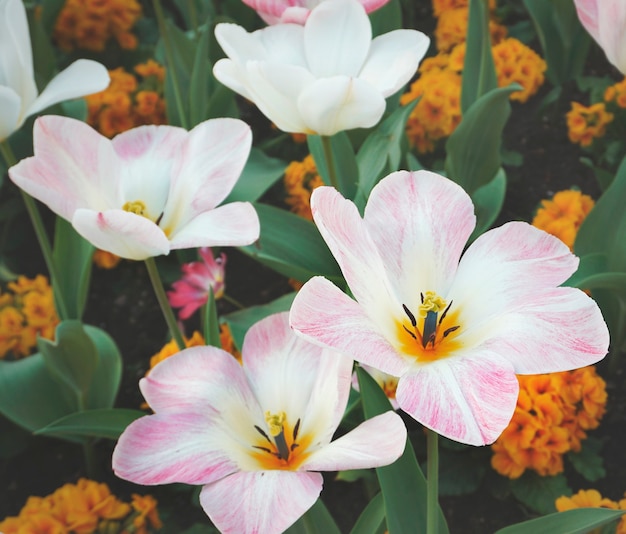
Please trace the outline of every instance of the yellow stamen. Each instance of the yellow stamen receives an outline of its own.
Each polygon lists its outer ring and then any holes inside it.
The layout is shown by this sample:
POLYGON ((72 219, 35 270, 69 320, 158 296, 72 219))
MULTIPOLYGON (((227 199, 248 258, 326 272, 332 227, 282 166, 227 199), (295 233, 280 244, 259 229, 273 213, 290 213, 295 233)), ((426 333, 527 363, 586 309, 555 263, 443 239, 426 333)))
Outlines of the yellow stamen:
POLYGON ((444 310, 447 304, 444 299, 439 296, 436 292, 432 291, 427 291, 424 295, 422 304, 418 307, 418 314, 420 318, 426 318, 428 312, 433 312, 437 313, 444 310))
POLYGON ((135 200, 137 201, 132 201, 126 202, 122 208, 125 211, 133 213, 145 217, 146 215, 145 213, 147 209, 145 203, 139 200, 135 200))
POLYGON ((286 415, 285 412, 280 412, 276 414, 272 414, 268 410, 265 414, 265 420, 268 426, 270 434, 275 437, 279 435, 283 430, 283 426, 286 419, 286 415))

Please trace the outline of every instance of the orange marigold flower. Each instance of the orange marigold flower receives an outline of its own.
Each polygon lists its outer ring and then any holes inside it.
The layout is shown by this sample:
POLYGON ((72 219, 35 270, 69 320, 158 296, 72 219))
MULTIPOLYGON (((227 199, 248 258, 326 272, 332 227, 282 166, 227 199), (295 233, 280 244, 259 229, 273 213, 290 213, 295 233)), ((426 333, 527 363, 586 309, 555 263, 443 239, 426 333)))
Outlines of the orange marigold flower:
POLYGON ((592 198, 576 190, 565 190, 556 193, 551 200, 543 200, 532 222, 532 225, 560 238, 572 250, 579 227, 594 206, 594 202, 592 198))
POLYGON ((154 60, 150 59, 148 61, 142 64, 139 64, 134 67, 134 71, 138 74, 144 78, 148 78, 153 76, 160 82, 164 82, 165 78, 165 68, 154 60))
POLYGON ((570 497, 562 496, 556 499, 555 503, 556 509, 560 512, 580 508, 584 508, 588 507, 595 508, 599 507, 613 509, 618 509, 618 505, 615 501, 605 498, 595 489, 591 489, 589 490, 581 490, 570 497))
POLYGON ((540 375, 518 376, 520 384, 520 393, 515 411, 510 423, 492 447, 493 453, 491 465, 499 473, 510 478, 518 478, 529 468, 543 476, 554 475, 563 471, 563 454, 572 451, 580 451, 581 440, 586 438, 586 430, 597 427, 604 413, 607 399, 605 382, 597 374, 594 366, 565 372, 540 375))
MULTIPOLYGON (((438 17, 445 11, 469 6, 469 0, 432 0, 433 13, 435 17, 438 17)), ((496 4, 496 0, 489 0, 489 6, 491 10, 495 9, 496 4)))
POLYGON ((77 48, 100 52, 105 49, 107 42, 114 38, 122 49, 133 49, 137 47, 137 39, 130 31, 141 15, 141 6, 137 0, 67 0, 57 18, 54 30, 54 37, 60 48, 67 52, 77 48))
POLYGON ((572 102, 572 108, 566 115, 568 130, 568 136, 571 142, 578 144, 583 147, 590 146, 595 138, 604 137, 607 125, 613 121, 614 117, 613 113, 607 112, 604 102, 597 103, 587 107, 577 102, 572 102))
POLYGON ((235 344, 233 336, 228 323, 220 323, 220 342, 223 349, 233 355, 237 359, 239 363, 242 363, 242 358, 241 353, 235 344))
POLYGON ((137 494, 132 494, 132 507, 138 513, 133 520, 134 534, 145 534, 147 531, 147 527, 149 526, 155 529, 159 529, 163 526, 158 513, 157 506, 158 502, 155 498, 149 495, 141 496, 137 494))
POLYGON ((292 161, 285 170, 284 183, 286 194, 285 202, 290 206, 291 211, 309 220, 313 220, 310 205, 310 199, 312 191, 319 186, 324 185, 323 181, 319 175, 312 156, 308 154, 303 161, 292 161))
MULTIPOLYGON (((438 19, 434 34, 435 35, 437 50, 440 52, 448 52, 455 46, 466 41, 469 11, 467 7, 456 7, 458 8, 448 9, 442 12, 438 19)), ((489 27, 492 43, 498 43, 506 36, 507 32, 506 27, 502 26, 491 20, 489 20, 489 27)))
POLYGON ((620 81, 609 87, 605 90, 604 97, 605 102, 609 103, 614 101, 620 108, 626 108, 626 77, 624 80, 620 81))
POLYGON ((113 269, 120 263, 121 259, 120 257, 110 252, 98 249, 94 253, 92 259, 93 263, 98 267, 104 269, 113 269))
POLYGON ((492 47, 492 50, 499 86, 504 87, 514 83, 520 84, 524 88, 511 94, 510 99, 524 103, 536 93, 545 80, 544 74, 547 67, 546 63, 538 54, 515 38, 507 38, 492 47))

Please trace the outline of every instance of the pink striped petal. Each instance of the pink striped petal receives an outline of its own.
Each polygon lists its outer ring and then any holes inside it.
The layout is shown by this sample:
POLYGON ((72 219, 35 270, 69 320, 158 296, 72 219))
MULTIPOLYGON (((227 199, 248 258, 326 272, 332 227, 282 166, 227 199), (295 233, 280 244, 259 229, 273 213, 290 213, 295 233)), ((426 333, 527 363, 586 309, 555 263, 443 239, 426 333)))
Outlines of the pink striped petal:
POLYGON ((401 418, 394 412, 389 411, 365 421, 351 431, 318 450, 307 459, 302 468, 313 471, 337 471, 353 469, 365 469, 384 466, 392 463, 402 455, 406 444, 407 430, 401 418))
MULTIPOLYGON (((600 41, 599 37, 598 18, 598 0, 573 0, 576 7, 578 16, 580 21, 590 35, 598 42, 600 41)), ((602 0, 603 2, 607 2, 607 0, 602 0)))
POLYGON ((511 420, 517 400, 519 385, 511 364, 495 354, 478 350, 473 354, 467 354, 462 358, 451 357, 420 367, 400 378, 396 394, 400 407, 420 423, 440 434, 453 440, 471 445, 485 445, 494 442, 511 420))
MULTIPOLYGON (((471 199, 464 190, 452 181, 427 171, 408 172, 400 171, 391 174, 377 184, 371 192, 364 214, 366 227, 384 261, 387 277, 394 288, 394 292, 402 297, 402 303, 410 309, 417 309, 420 304, 420 293, 431 290, 445 297, 455 274, 462 251, 475 225, 475 219, 471 199)), ((349 284, 354 293, 355 289, 348 279, 349 284)))
POLYGON ((229 457, 224 446, 220 426, 215 424, 209 413, 171 412, 142 417, 129 425, 120 437, 113 454, 112 461, 114 471, 120 478, 144 485, 154 485, 171 483, 206 484, 220 479, 238 470, 237 465, 229 457))
POLYGON ((379 332, 377 325, 370 320, 360 305, 342 292, 324 277, 314 277, 305 284, 295 297, 290 313, 290 322, 295 331, 304 338, 314 343, 320 343, 365 364, 370 365, 394 376, 399 376, 408 370, 409 365, 379 332))
POLYGON ((233 202, 200 214, 170 236, 172 249, 199 247, 230 246, 242 246, 251 244, 258 239, 260 232, 260 223, 254 207, 249 202, 233 202))
POLYGON ((203 413, 214 410, 229 398, 235 398, 244 405, 252 406, 256 405, 240 364, 228 353, 216 347, 191 347, 164 360, 152 369, 148 376, 140 380, 140 387, 145 399, 155 412, 167 411, 203 413))
POLYGON ((596 303, 583 292, 574 288, 563 288, 559 287, 542 291, 529 296, 526 302, 513 312, 503 315, 491 323, 490 339, 484 344, 491 351, 497 352, 513 364, 517 374, 534 374, 564 371, 593 364, 603 358, 608 351, 610 339, 607 326, 596 303))
POLYGON ((155 256, 170 253, 170 243, 167 237, 159 227, 147 218, 119 209, 112 209, 100 212, 89 209, 76 209, 71 222, 77 232, 97 248, 110 252, 126 259, 141 260, 155 256))
MULTIPOLYGON (((308 18, 311 12, 308 8, 296 6, 287 7, 280 18, 274 22, 268 22, 268 24, 274 24, 278 22, 285 24, 289 23, 301 25, 305 25, 308 18)), ((264 16, 264 20, 268 21, 267 20, 264 16)))
POLYGON ((100 211, 121 206, 116 191, 119 178, 122 174, 120 162, 113 149, 110 141, 83 122, 69 118, 49 115, 36 119, 34 127, 34 149, 36 156, 24 159, 9 171, 10 178, 22 189, 45 204, 53 211, 70 221, 75 210, 80 207, 87 207, 100 211), (76 141, 80 139, 80 150, 76 150, 76 141))
POLYGON ((223 534, 279 534, 285 530, 304 514, 316 501, 321 491, 323 482, 322 476, 318 473, 282 471, 262 471, 258 472, 240 472, 203 487, 200 496, 200 503, 211 520, 223 534))

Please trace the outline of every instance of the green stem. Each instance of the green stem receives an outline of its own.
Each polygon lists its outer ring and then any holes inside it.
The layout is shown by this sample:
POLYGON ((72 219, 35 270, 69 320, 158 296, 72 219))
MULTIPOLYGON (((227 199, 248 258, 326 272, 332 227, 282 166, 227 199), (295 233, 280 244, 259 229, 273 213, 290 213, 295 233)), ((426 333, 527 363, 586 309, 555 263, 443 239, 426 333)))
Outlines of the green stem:
MULTIPOLYGON (((20 188, 21 195, 35 232, 38 241, 52 282, 52 286, 58 288, 58 275, 55 262, 54 262, 52 250, 42 219, 34 199, 20 188)), ((8 167, 15 165, 17 161, 8 142, 6 141, 0 143, 0 151, 8 167)), ((61 291, 55 291, 54 296, 59 317, 63 320, 68 318, 67 309, 61 291)))
POLYGON ((427 534, 436 534, 438 531, 438 517, 439 513, 438 490, 438 434, 434 431, 426 430, 427 438, 427 534))
POLYGON ((159 274, 154 258, 151 257, 145 260, 145 262, 152 285, 161 309, 173 339, 175 340, 180 350, 186 349, 186 346, 182 334, 179 328, 173 311, 170 305, 159 274))
POLYGON ((191 26, 195 36, 197 37, 199 24, 197 11, 195 1, 193 0, 188 0, 187 4, 189 9, 191 26))
POLYGON ((246 307, 237 300, 231 297, 225 293, 223 293, 222 296, 223 299, 239 309, 242 310, 246 307))
POLYGON ((177 76, 174 58, 173 49, 166 26, 164 14, 159 0, 153 0, 153 6, 157 20, 160 34, 163 41, 167 64, 167 75, 171 76, 174 95, 181 125, 185 130, 189 127, 183 103, 180 84, 177 76))
POLYGON ((336 169, 335 167, 331 144, 329 136, 321 136, 321 140, 328 171, 329 178, 332 186, 339 191, 337 175, 336 169))
POLYGON ((97 465, 95 457, 95 452, 92 439, 89 439, 83 443, 83 452, 85 464, 86 471, 89 478, 93 480, 99 480, 99 475, 97 465))

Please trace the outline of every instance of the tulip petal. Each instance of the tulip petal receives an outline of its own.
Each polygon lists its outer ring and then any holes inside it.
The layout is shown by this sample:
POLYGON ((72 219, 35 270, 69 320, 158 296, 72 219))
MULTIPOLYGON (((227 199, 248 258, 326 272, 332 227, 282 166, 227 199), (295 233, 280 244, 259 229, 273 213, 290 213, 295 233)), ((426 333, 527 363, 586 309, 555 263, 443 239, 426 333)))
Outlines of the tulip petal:
POLYGON ((140 388, 146 401, 155 412, 168 411, 178 411, 210 412, 229 396, 237 396, 243 404, 253 405, 250 389, 240 365, 233 356, 218 348, 206 346, 189 348, 164 360, 154 367, 146 377, 140 380, 140 388))
POLYGON ((36 156, 25 159, 9 170, 10 178, 22 189, 45 204, 53 211, 71 222, 75 210, 80 207, 86 207, 100 211, 121 206, 121 200, 117 191, 119 178, 122 173, 122 167, 109 140, 81 121, 63 117, 49 115, 36 119, 34 127, 34 149, 36 156), (80 150, 77 150, 76 140, 80 140, 80 150))
POLYGON ((120 437, 113 454, 112 463, 116 475, 126 480, 145 485, 152 485, 172 483, 205 484, 218 480, 234 472, 239 469, 226 453, 227 449, 221 441, 222 435, 219 426, 215 425, 210 414, 171 412, 142 417, 129 425, 120 437))
POLYGON ((252 326, 246 334, 242 350, 245 371, 255 395, 264 411, 275 413, 284 410, 292 424, 301 419, 300 433, 316 435, 316 441, 329 442, 344 414, 349 395, 353 360, 349 358, 308 342, 294 335, 289 325, 289 314, 285 312, 271 315, 252 326), (277 376, 284 384, 290 384, 289 388, 277 387, 277 376))
POLYGON ((372 127, 380 121, 385 109, 385 101, 379 90, 362 79, 339 75, 315 80, 302 89, 297 101, 298 109, 300 114, 310 130, 320 135, 332 135, 343 130, 372 127))
POLYGON ((576 7, 578 16, 580 21, 589 34, 600 44, 600 38, 598 24, 598 0, 573 0, 576 7))
POLYGON ((241 66, 229 59, 225 58, 217 61, 213 68, 213 74, 218 81, 233 91, 239 94, 248 100, 252 101, 253 99, 247 87, 247 75, 241 66))
POLYGON ((513 414, 517 400, 519 385, 511 364, 497 355, 484 351, 477 351, 472 354, 465 354, 463 358, 452 357, 419 367, 399 380, 396 397, 401 408, 419 422, 438 433, 453 440, 471 445, 485 445, 494 442, 508 424, 513 414))
POLYGON ((105 67, 101 64, 92 60, 80 59, 74 62, 52 79, 26 112, 26 117, 35 114, 59 102, 96 93, 106 89, 110 82, 110 77, 105 67))
POLYGON ((497 352, 513 364, 517 374, 535 374, 564 371, 593 364, 603 358, 608 351, 610 339, 607 326, 596 303, 583 292, 577 289, 564 287, 541 291, 530 296, 525 303, 511 313, 505 314, 490 323, 490 339, 484 344, 492 351, 497 352))
POLYGON ((0 143, 7 138, 15 131, 19 128, 21 102, 21 98, 14 90, 9 87, 0 86, 0 109, 2 109, 2 113, 0 113, 0 143))
POLYGON ((286 8, 281 17, 279 22, 283 24, 291 23, 300 25, 304 25, 309 17, 311 11, 307 8, 299 6, 292 6, 286 8))
POLYGON ((260 232, 260 225, 258 216, 252 204, 245 202, 233 202, 200 214, 170 237, 172 249, 211 246, 242 246, 251 244, 258 239, 260 232))
POLYGON ((211 520, 223 534, 278 534, 284 531, 308 510, 316 501, 321 491, 323 482, 322 476, 318 473, 283 471, 243 472, 237 473, 204 487, 200 494, 200 503, 211 520))
POLYGON ((142 260, 155 256, 170 253, 170 243, 167 237, 159 227, 147 218, 119 209, 113 209, 100 212, 89 209, 77 209, 71 221, 76 231, 96 247, 127 259, 142 260))
POLYGON ((359 78, 374 86, 385 97, 392 95, 401 89, 413 76, 417 70, 419 64, 428 49, 430 41, 428 37, 422 33, 409 30, 396 30, 376 37, 372 42, 369 53, 361 71, 359 78))
POLYGON ((623 2, 619 2, 607 0, 603 0, 596 8, 598 17, 598 32, 599 40, 595 36, 610 62, 620 70, 623 74, 626 73, 626 36, 625 32, 626 26, 626 10, 623 2))
POLYGON ((399 376, 408 370, 408 364, 378 331, 378 326, 370 320, 361 306, 323 277, 314 277, 303 286, 295 298, 290 311, 290 323, 297 333, 312 343, 321 343, 357 360, 394 376, 399 376))
POLYGON ((312 454, 306 461, 303 467, 313 471, 336 471, 379 467, 391 464, 401 456, 404 450, 406 443, 407 430, 401 418, 394 412, 389 411, 365 421, 349 432, 312 454))
POLYGON ((355 1, 341 0, 327 0, 317 5, 315 9, 310 14, 304 27, 304 45, 308 66, 313 75, 318 78, 342 75, 349 77, 357 77, 367 56, 372 36, 371 25, 368 17, 362 5, 355 1))
POLYGON ((455 274, 462 251, 475 225, 475 218, 471 199, 463 189, 453 182, 428 171, 407 172, 401 171, 391 174, 375 186, 370 195, 364 217, 366 227, 385 263, 386 277, 393 286, 396 294, 402 296, 404 304, 412 311, 420 306, 420 294, 430 290, 445 297, 455 274))

